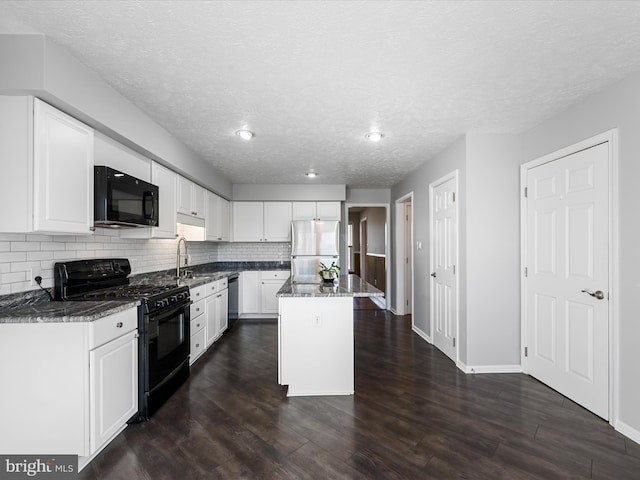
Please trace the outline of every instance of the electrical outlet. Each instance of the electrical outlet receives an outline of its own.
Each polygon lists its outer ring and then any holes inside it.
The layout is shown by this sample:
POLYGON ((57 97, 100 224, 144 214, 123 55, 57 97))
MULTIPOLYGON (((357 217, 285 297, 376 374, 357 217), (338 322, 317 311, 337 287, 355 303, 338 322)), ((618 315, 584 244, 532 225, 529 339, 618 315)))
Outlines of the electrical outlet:
POLYGON ((322 325, 322 318, 321 313, 317 313, 315 312, 313 313, 312 314, 312 326, 315 327, 321 327, 322 325))
POLYGON ((30 285, 33 286, 37 286, 37 282, 35 281, 35 277, 40 276, 41 278, 42 274, 42 271, 41 267, 32 267, 29 274, 30 276, 30 285))

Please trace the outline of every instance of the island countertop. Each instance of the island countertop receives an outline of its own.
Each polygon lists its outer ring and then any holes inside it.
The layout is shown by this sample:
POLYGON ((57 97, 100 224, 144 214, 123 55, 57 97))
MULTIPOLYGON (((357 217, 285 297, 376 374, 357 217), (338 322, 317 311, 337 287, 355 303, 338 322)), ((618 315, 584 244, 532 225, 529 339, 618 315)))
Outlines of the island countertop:
POLYGON ((384 296, 383 292, 366 282, 356 275, 348 274, 350 275, 340 275, 337 284, 313 284, 291 283, 291 276, 277 293, 277 297, 361 297, 384 296))

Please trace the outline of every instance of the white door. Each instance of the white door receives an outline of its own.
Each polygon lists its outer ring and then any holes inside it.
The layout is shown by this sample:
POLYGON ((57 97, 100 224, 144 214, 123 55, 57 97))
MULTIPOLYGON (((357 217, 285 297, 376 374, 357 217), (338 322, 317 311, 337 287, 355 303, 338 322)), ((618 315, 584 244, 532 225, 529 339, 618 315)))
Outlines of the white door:
POLYGON ((604 143, 527 170, 526 225, 526 277, 525 281, 526 321, 526 366, 528 373, 600 416, 608 418, 609 344, 608 291, 609 287, 608 264, 609 213, 608 144, 604 143))
POLYGON ((456 200, 457 184, 457 174, 446 177, 440 181, 430 185, 431 242, 430 253, 432 269, 431 276, 431 311, 433 339, 434 345, 454 361, 457 361, 456 337, 457 333, 458 303, 458 289, 456 275, 456 266, 458 255, 457 247, 458 225, 456 200))

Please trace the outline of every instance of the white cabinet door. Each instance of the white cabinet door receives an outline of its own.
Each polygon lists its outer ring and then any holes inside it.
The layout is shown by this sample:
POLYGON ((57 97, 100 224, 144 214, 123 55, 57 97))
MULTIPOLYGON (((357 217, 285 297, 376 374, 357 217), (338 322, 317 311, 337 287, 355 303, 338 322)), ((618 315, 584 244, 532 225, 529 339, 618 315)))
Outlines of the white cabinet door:
POLYGON ((217 329, 217 295, 211 295, 206 298, 205 302, 206 306, 205 310, 206 320, 205 332, 206 342, 206 347, 208 348, 215 341, 217 329))
POLYGON ((34 211, 33 231, 90 234, 93 227, 93 195, 94 175, 93 171, 94 133, 92 129, 71 117, 36 99, 34 103, 34 211))
POLYGON ((263 202, 233 202, 233 241, 238 242, 256 242, 263 241, 263 202))
POLYGON ((223 198, 219 197, 218 202, 219 228, 219 232, 220 240, 228 242, 230 239, 230 202, 223 198))
POLYGON ((316 220, 316 202, 293 202, 292 211, 292 220, 316 220))
POLYGON ((138 410, 138 343, 136 330, 109 342, 95 349, 90 352, 90 390, 91 394, 90 403, 91 418, 90 423, 90 452, 94 452, 107 442, 138 410))
POLYGON ((317 220, 322 221, 340 221, 341 219, 340 202, 317 202, 316 206, 316 210, 317 220))
POLYGON ((261 313, 278 313, 278 299, 276 295, 290 275, 290 271, 260 271, 261 285, 261 313))
POLYGON ((176 238, 177 234, 177 210, 176 206, 177 202, 177 179, 178 175, 174 172, 152 161, 152 184, 159 186, 159 226, 152 228, 151 236, 155 238, 176 238))
POLYGON ((195 217, 204 219, 206 207, 205 208, 206 198, 206 194, 207 190, 200 186, 193 183, 192 188, 192 200, 193 214, 195 217))
POLYGON ((217 338, 219 338, 226 330, 228 326, 228 288, 220 292, 216 297, 217 301, 216 310, 217 315, 216 316, 217 338))
POLYGON ((292 209, 291 202, 264 202, 263 212, 264 216, 264 241, 273 242, 283 242, 290 241, 291 237, 291 227, 292 209))
POLYGON ((205 223, 206 235, 206 240, 211 241, 229 241, 229 232, 230 228, 229 223, 230 214, 229 207, 229 202, 225 199, 207 190, 206 195, 205 223))
POLYGON ((340 206, 340 202, 293 202, 293 209, 292 220, 318 220, 327 221, 331 220, 340 221, 341 217, 340 206))
POLYGON ((219 219, 219 203, 220 197, 219 197, 211 192, 206 192, 205 224, 205 237, 207 241, 222 241, 220 230, 219 219))
POLYGON ((222 334, 227 327, 228 319, 228 290, 225 289, 206 298, 206 345, 208 349, 222 334))
POLYGON ((192 187, 193 183, 189 180, 179 175, 178 174, 177 184, 177 188, 178 192, 177 197, 177 212, 187 215, 193 215, 192 203, 193 197, 192 187))
POLYGON ((178 176, 178 197, 177 213, 182 213, 182 214, 204 219, 205 217, 206 189, 181 176, 178 176))
POLYGON ((241 314, 248 313, 260 313, 261 309, 260 276, 258 271, 245 271, 240 273, 240 298, 241 314))

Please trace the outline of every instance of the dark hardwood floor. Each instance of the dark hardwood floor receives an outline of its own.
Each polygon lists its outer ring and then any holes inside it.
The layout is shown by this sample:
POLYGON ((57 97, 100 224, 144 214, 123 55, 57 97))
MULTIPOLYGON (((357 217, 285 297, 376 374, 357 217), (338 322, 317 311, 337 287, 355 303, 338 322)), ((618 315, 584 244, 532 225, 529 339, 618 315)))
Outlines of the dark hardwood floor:
POLYGON ((640 479, 640 446, 614 431, 608 424, 532 378, 519 374, 466 375, 457 370, 449 359, 410 331, 410 317, 396 317, 386 311, 356 311, 356 394, 352 396, 286 398, 286 388, 277 385, 277 326, 275 321, 241 321, 192 367, 191 378, 148 423, 130 426, 79 474, 81 479, 332 479, 336 478, 383 479, 565 479, 569 478, 640 479))

